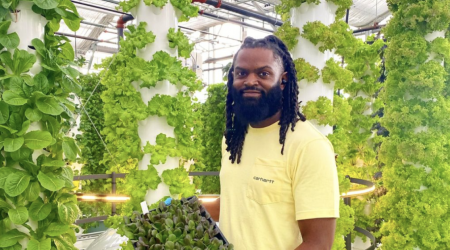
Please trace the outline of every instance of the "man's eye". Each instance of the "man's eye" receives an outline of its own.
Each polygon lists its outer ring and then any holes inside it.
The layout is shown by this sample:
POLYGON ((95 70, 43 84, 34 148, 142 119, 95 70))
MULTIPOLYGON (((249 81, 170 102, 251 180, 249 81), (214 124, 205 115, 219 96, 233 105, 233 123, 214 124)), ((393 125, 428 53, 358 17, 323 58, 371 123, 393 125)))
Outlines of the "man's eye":
POLYGON ((245 74, 245 72, 237 72, 236 75, 239 76, 244 76, 245 74))
POLYGON ((271 75, 267 72, 261 72, 260 75, 261 76, 265 77, 271 75))

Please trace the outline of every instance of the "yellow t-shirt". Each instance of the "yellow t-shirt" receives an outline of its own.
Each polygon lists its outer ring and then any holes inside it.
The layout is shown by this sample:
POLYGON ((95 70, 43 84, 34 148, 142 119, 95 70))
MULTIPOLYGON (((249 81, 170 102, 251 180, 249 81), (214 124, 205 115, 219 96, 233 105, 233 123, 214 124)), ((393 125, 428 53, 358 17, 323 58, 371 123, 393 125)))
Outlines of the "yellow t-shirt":
POLYGON ((234 245, 236 250, 293 250, 301 244, 302 240, 297 220, 317 218, 339 218, 339 190, 334 150, 328 139, 324 136, 308 121, 304 122, 298 121, 293 132, 289 129, 286 138, 284 155, 280 154, 282 146, 279 142, 279 133, 280 127, 277 122, 267 127, 258 129, 249 127, 245 140, 240 164, 231 164, 225 143, 222 143, 222 167, 220 173, 221 188, 220 217, 220 227, 228 241, 234 245))

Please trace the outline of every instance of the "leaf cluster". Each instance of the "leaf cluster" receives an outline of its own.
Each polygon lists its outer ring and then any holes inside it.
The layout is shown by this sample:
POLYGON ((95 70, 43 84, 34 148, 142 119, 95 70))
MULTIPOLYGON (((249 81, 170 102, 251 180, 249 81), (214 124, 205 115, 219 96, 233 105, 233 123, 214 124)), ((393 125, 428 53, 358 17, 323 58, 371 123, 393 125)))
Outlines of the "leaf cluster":
POLYGON ((450 178, 448 159, 448 148, 449 137, 447 119, 449 102, 447 94, 448 72, 441 62, 449 56, 445 50, 448 45, 448 38, 440 37, 431 41, 427 35, 435 31, 446 30, 450 22, 449 1, 404 1, 390 0, 389 6, 393 13, 393 17, 385 29, 386 34, 391 41, 386 51, 386 69, 389 73, 385 88, 380 96, 385 104, 384 116, 380 122, 391 132, 381 145, 379 160, 384 164, 383 181, 387 194, 381 198, 375 210, 385 218, 381 230, 383 247, 395 249, 415 248, 428 249, 445 248, 449 243, 449 233, 443 225, 449 224, 448 199, 441 199, 449 191, 446 183, 450 178))
MULTIPOLYGON (((134 174, 139 183, 129 177, 122 186, 125 192, 131 195, 131 202, 123 205, 121 212, 125 214, 139 207, 139 201, 143 200, 149 186, 158 185, 160 181, 155 168, 150 166, 145 175, 148 180, 142 180, 141 171, 137 171, 137 163, 146 152, 151 154, 151 166, 166 162, 167 156, 181 156, 180 165, 193 159, 195 164, 190 167, 201 166, 200 142, 196 133, 201 124, 198 118, 197 106, 191 97, 190 92, 201 88, 201 82, 196 79, 196 74, 188 69, 183 67, 176 57, 171 57, 168 53, 161 51, 155 53, 152 60, 148 62, 136 55, 136 51, 154 41, 153 33, 145 31, 145 24, 140 23, 136 29, 131 29, 127 39, 121 41, 122 48, 120 52, 112 58, 105 60, 102 65, 106 69, 103 73, 102 82, 106 87, 101 96, 104 103, 103 109, 105 122, 102 133, 112 155, 106 153, 101 164, 111 164, 112 166, 109 171, 134 174), (166 118, 169 125, 174 127, 176 138, 170 138, 163 134, 157 136, 156 145, 148 144, 142 150, 138 130, 138 122, 147 119, 151 114, 166 118), (156 95, 145 105, 137 88, 151 88, 161 81, 167 81, 185 90, 180 92, 174 97, 166 95, 156 95)), ((178 175, 168 174, 176 179, 178 175)))
POLYGON ((190 183, 190 181, 188 173, 184 167, 182 166, 181 166, 176 168, 163 171, 162 176, 164 183, 168 185, 171 195, 177 195, 180 197, 187 197, 191 196, 195 194, 195 187, 194 185, 190 183))
MULTIPOLYGON (((78 72, 70 66, 73 60, 74 53, 70 43, 66 43, 64 38, 53 39, 47 24, 45 40, 33 39, 32 43, 37 53, 34 55, 16 48, 20 41, 14 41, 15 36, 6 33, 10 23, 0 17, 0 30, 2 37, 8 37, 9 42, 1 44, 9 48, 9 51, 3 50, 0 54, 0 83, 1 87, 0 118, 0 249, 23 249, 19 241, 28 239, 28 249, 76 249, 72 246, 76 241, 73 224, 80 214, 75 195, 67 193, 73 189, 73 173, 70 167, 66 166, 67 162, 75 160, 80 153, 74 139, 65 135, 74 123, 73 113, 75 109, 72 93, 79 92, 81 88, 78 83, 78 72), (35 65, 38 56, 40 58, 42 69, 35 65)), ((65 15, 64 8, 75 8, 71 2, 59 1, 35 1, 34 11, 39 6, 55 13, 60 12, 65 15)), ((2 1, 1 13, 4 8, 14 9, 19 1, 2 1)), ((58 15, 53 18, 58 21, 58 15)))
POLYGON ((177 47, 178 51, 178 56, 186 58, 190 58, 191 52, 193 51, 195 43, 189 43, 189 41, 187 37, 180 30, 180 28, 176 33, 174 28, 170 28, 167 35, 167 38, 169 42, 169 48, 173 48, 177 47))
POLYGON ((299 82, 305 78, 308 82, 313 83, 317 81, 320 77, 318 68, 312 65, 302 58, 298 58, 294 60, 295 67, 297 74, 297 79, 299 82))
MULTIPOLYGON (((215 84, 209 85, 207 89, 208 95, 207 99, 201 108, 201 118, 203 126, 200 135, 203 146, 202 149, 202 161, 205 167, 200 171, 220 171, 222 154, 221 153, 222 141, 226 123, 225 112, 227 89, 226 85, 223 83, 215 84)), ((207 194, 220 194, 220 182, 219 177, 211 176, 204 176, 198 179, 197 182, 202 193, 207 194)))
POLYGON ((192 2, 189 0, 170 0, 170 3, 180 11, 181 11, 181 15, 178 19, 179 22, 183 22, 188 21, 192 17, 197 17, 198 15, 199 8, 196 6, 192 5, 192 2))
POLYGON ((291 25, 290 22, 284 22, 283 25, 278 28, 274 33, 274 35, 281 39, 287 47, 290 50, 294 49, 294 47, 298 44, 298 40, 297 37, 300 36, 300 32, 299 28, 291 25))
POLYGON ((123 217, 122 221, 115 222, 119 228, 118 232, 132 240, 128 244, 132 243, 136 245, 136 249, 183 249, 188 250, 209 249, 216 250, 229 249, 233 249, 232 244, 226 244, 221 240, 220 231, 215 222, 210 219, 210 215, 199 202, 195 196, 189 199, 173 200, 170 206, 166 206, 163 201, 159 205, 159 207, 142 216, 140 213, 136 212, 130 217, 123 217))
POLYGON ((337 62, 332 58, 326 62, 326 66, 323 68, 322 73, 323 82, 325 83, 329 83, 334 82, 336 90, 337 89, 345 89, 352 81, 353 83, 353 73, 350 71, 341 67, 338 62, 337 62))

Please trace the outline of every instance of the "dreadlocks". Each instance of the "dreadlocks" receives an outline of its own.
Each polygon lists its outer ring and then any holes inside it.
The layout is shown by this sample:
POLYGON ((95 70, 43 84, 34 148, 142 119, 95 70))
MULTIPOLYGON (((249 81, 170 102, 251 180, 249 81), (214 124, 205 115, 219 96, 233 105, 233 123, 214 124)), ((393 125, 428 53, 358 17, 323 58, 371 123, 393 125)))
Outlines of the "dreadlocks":
MULTIPOLYGON (((292 132, 298 120, 305 121, 306 117, 299 112, 298 94, 299 94, 295 67, 294 63, 286 46, 282 41, 275 36, 270 35, 262 39, 255 39, 247 37, 236 54, 234 60, 237 58, 237 54, 243 49, 250 48, 262 48, 272 50, 275 57, 281 59, 284 70, 287 74, 288 80, 285 84, 282 96, 282 104, 281 117, 279 123, 281 127, 279 141, 282 145, 281 154, 283 154, 286 136, 290 124, 292 132)), ((228 81, 227 83, 228 91, 226 103, 226 122, 225 141, 227 146, 226 150, 230 153, 230 159, 233 164, 236 160, 240 163, 245 136, 249 126, 236 118, 233 108, 234 101, 230 90, 233 86, 234 78, 233 74, 235 61, 233 61, 228 74, 228 81)))

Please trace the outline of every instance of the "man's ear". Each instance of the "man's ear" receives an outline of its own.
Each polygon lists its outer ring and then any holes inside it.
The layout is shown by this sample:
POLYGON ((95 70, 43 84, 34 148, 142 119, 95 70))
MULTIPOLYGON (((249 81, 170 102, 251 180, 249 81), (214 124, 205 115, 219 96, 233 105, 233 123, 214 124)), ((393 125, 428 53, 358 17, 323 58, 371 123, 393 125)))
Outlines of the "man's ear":
POLYGON ((284 72, 281 76, 281 82, 280 86, 283 91, 285 87, 288 82, 288 79, 287 72, 284 72))

